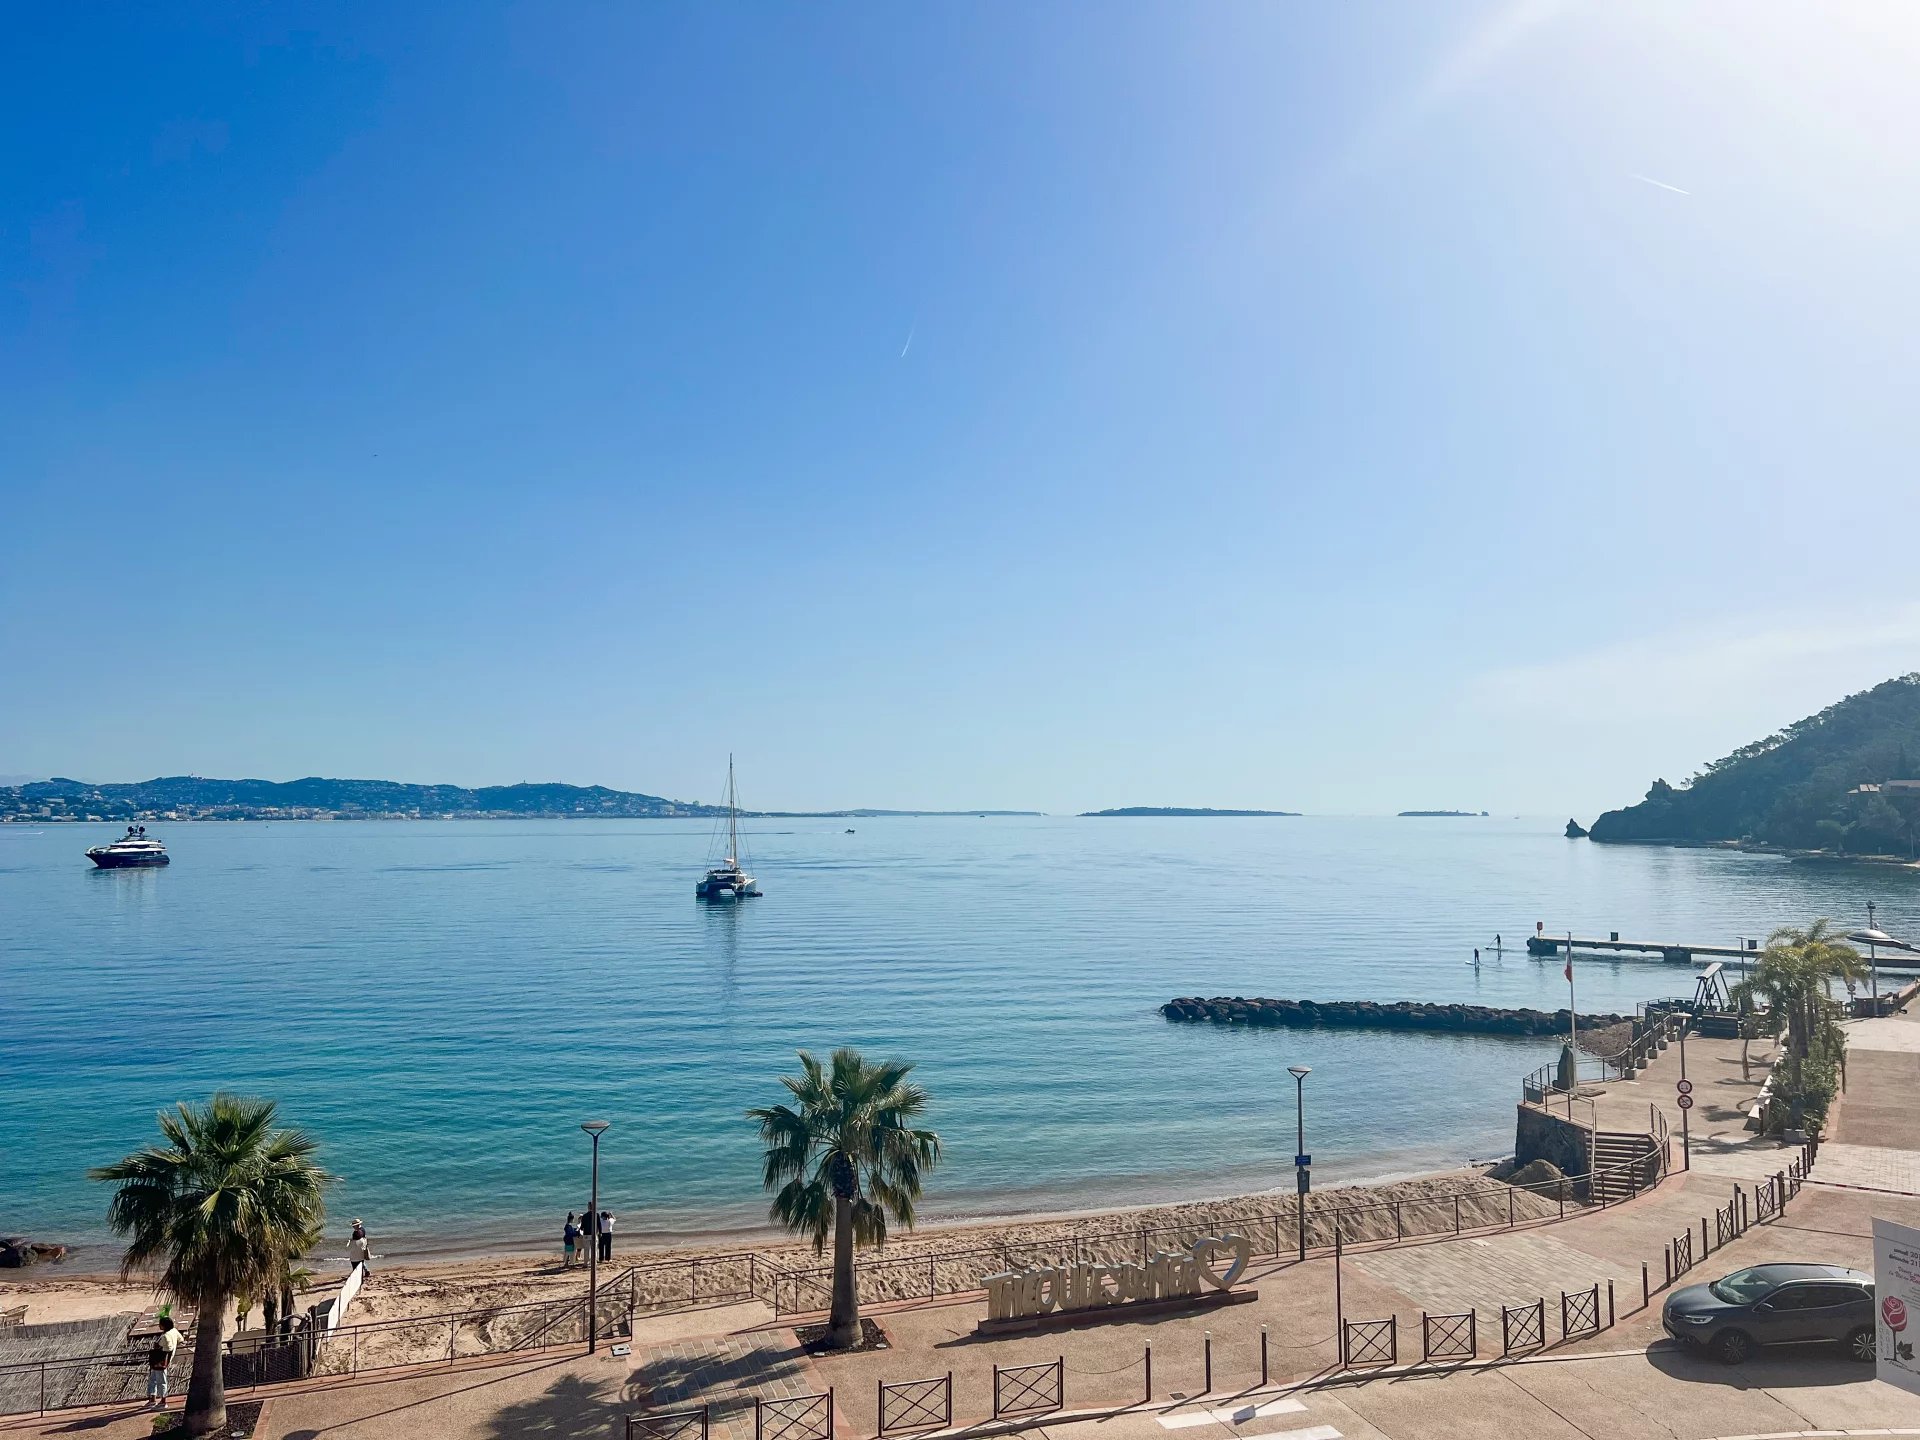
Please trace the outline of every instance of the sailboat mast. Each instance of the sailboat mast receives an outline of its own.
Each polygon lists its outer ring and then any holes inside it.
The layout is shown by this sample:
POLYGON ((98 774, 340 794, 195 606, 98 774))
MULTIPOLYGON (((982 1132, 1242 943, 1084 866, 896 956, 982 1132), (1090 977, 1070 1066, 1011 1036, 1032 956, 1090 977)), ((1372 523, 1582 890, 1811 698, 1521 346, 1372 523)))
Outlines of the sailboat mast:
POLYGON ((734 759, 730 752, 728 791, 729 827, 728 862, 732 864, 737 862, 738 853, 737 838, 737 811, 734 774, 734 759))

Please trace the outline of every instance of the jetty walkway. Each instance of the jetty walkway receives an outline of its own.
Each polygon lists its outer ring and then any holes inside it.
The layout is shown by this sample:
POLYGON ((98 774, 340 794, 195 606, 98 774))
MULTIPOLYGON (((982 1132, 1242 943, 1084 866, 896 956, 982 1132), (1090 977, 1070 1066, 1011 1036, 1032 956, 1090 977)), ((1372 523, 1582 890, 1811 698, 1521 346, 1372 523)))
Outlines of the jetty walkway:
MULTIPOLYGON (((1096 1323, 1050 1333, 977 1338, 978 1295, 873 1307, 889 1348, 839 1357, 805 1356, 789 1328, 758 1300, 657 1316, 638 1325, 625 1354, 556 1351, 277 1388, 255 1433, 259 1440, 507 1440, 621 1440, 626 1417, 710 1404, 708 1440, 751 1440, 757 1398, 771 1406, 762 1440, 816 1440, 793 1408, 830 1393, 836 1440, 865 1440, 882 1432, 883 1385, 924 1380, 929 1395, 951 1394, 955 1426, 922 1426, 920 1434, 993 1433, 1043 1426, 1053 1440, 1167 1440, 1177 1430, 1301 1440, 1426 1440, 1438 1436, 1691 1440, 1852 1430, 1920 1434, 1920 1404, 1837 1354, 1767 1353, 1735 1370, 1677 1348, 1659 1329, 1663 1262, 1742 1186, 1747 1197, 1801 1153, 1744 1130, 1763 1071, 1757 1054, 1743 1076, 1738 1040, 1688 1040, 1692 1166, 1630 1201, 1510 1231, 1363 1250, 1334 1259, 1260 1261, 1246 1275, 1259 1299, 1227 1310, 1096 1323), (1501 1305, 1593 1287, 1605 1307, 1610 1281, 1611 1322, 1563 1342, 1556 1310, 1534 1354, 1501 1356, 1501 1305), (1335 1286, 1347 1320, 1398 1320, 1399 1361, 1370 1374, 1336 1369, 1335 1286), (1478 1357, 1444 1365, 1416 1365, 1422 1316, 1478 1314, 1478 1357), (1059 1378, 1045 1412, 991 1423, 992 1400, 1005 1375, 1059 1378)), ((1848 1083, 1808 1183, 1733 1239, 1710 1230, 1687 1283, 1768 1259, 1815 1259, 1870 1266, 1872 1215, 1920 1223, 1920 1116, 1907 1105, 1920 1074, 1920 1015, 1852 1022, 1848 1083)), ((1603 1123, 1647 1123, 1650 1105, 1670 1121, 1678 1165, 1677 1044, 1635 1075, 1588 1095, 1603 1123)), ((110 1440, 147 1435, 146 1416, 85 1416, 86 1432, 110 1440)), ((0 1436, 72 1434, 75 1415, 0 1424, 0 1436)))

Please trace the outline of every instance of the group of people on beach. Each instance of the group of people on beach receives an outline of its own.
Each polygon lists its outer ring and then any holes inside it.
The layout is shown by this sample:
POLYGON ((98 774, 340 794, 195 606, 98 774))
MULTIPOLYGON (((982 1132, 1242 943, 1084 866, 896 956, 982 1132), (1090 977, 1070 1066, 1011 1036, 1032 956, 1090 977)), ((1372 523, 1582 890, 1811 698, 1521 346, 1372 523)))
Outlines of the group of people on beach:
POLYGON ((577 1216, 571 1210, 567 1215, 563 1230, 563 1249, 565 1266, 573 1266, 582 1247, 598 1246, 598 1260, 611 1262, 615 1219, 612 1213, 604 1209, 595 1212, 589 1208, 577 1216))

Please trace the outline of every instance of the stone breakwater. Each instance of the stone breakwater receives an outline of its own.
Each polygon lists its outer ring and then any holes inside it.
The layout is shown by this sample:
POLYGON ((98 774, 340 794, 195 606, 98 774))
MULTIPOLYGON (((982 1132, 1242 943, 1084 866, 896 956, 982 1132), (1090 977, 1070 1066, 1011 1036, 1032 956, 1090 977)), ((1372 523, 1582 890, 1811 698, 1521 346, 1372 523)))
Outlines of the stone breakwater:
MULTIPOLYGON (((1280 1028, 1358 1028, 1529 1036, 1565 1035, 1569 1025, 1568 1010, 1500 1009, 1468 1004, 1433 1004, 1413 1002, 1318 1001, 1237 997, 1177 997, 1160 1008, 1169 1021, 1280 1028)), ((1582 1012, 1577 1019, 1581 1031, 1630 1022, 1632 1016, 1582 1012)))

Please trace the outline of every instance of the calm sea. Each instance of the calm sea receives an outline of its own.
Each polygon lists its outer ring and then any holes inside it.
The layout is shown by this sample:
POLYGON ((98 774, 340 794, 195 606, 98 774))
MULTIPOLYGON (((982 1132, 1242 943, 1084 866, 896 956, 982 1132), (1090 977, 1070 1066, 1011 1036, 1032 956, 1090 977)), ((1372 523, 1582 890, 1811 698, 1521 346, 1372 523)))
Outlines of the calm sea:
MULTIPOLYGON (((332 1213, 365 1216, 385 1249, 478 1249, 551 1233, 587 1193, 588 1143, 577 1123, 603 1116, 602 1188, 627 1233, 682 1237, 763 1223, 756 1144, 741 1110, 778 1099, 796 1048, 846 1044, 917 1061, 948 1151, 925 1207, 940 1216, 1146 1201, 1288 1184, 1294 1120, 1289 1064, 1308 1063, 1308 1141, 1320 1182, 1412 1171, 1509 1151, 1518 1077, 1553 1054, 1551 1045, 1489 1038, 1230 1031, 1167 1024, 1155 1008, 1173 995, 1232 993, 1559 1006, 1567 995, 1558 964, 1529 961, 1519 943, 1535 927, 1720 941, 1829 913, 1862 925, 1869 898, 1895 934, 1917 928, 1915 880, 1906 873, 1792 865, 1774 857, 1570 843, 1554 822, 1476 819, 955 819, 756 822, 751 849, 766 897, 735 907, 697 904, 691 890, 709 850, 706 822, 244 823, 157 826, 175 860, 165 871, 95 871, 80 854, 114 827, 0 827, 0 1230, 83 1243, 103 1240, 103 1192, 83 1172, 150 1139, 155 1108, 223 1086, 277 1097, 344 1178, 332 1213)), ((1690 991, 1691 971, 1648 963, 1584 961, 1576 976, 1583 1010, 1690 991)))

